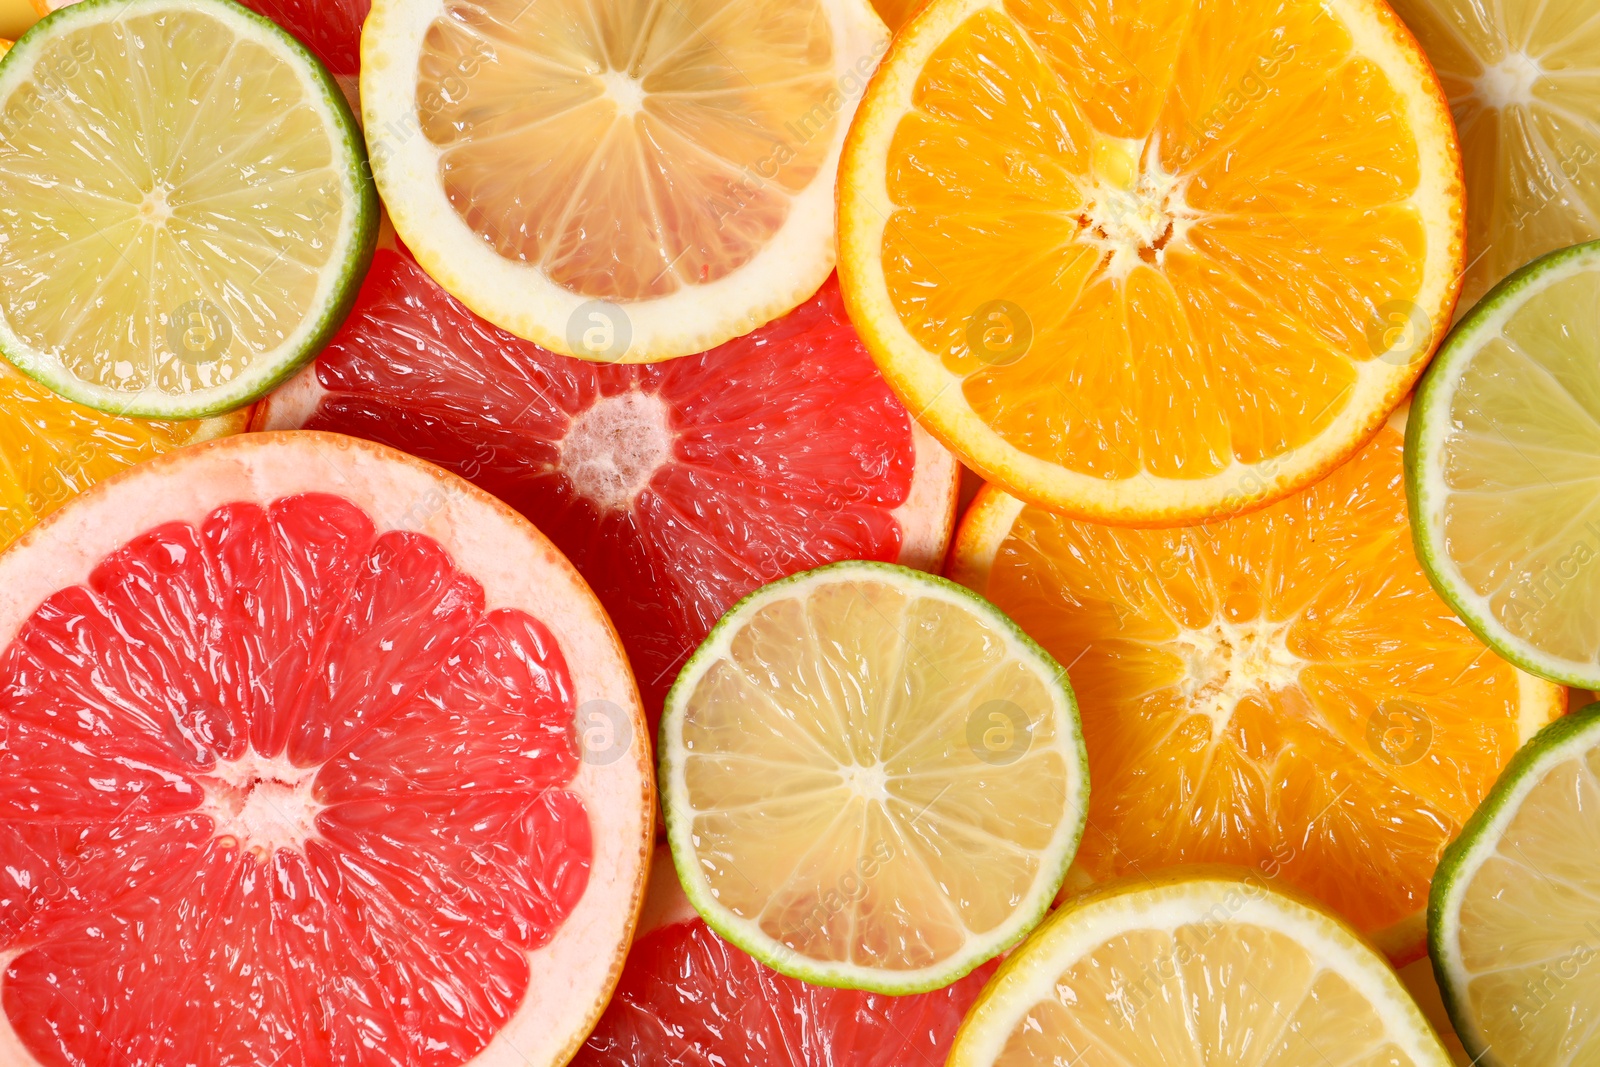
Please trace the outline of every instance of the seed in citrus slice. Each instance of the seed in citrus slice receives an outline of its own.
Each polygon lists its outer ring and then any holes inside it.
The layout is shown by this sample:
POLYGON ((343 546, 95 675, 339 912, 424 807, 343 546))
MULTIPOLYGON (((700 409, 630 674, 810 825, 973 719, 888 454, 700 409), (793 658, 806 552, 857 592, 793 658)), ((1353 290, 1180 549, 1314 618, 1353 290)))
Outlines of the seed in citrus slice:
POLYGON ((1435 586, 1480 637, 1517 665, 1548 678, 1589 689, 1600 687, 1600 565, 1600 322, 1600 241, 1549 254, 1503 281, 1455 327, 1418 391, 1407 443, 1407 483, 1418 555, 1435 586))
POLYGON ((466 476, 531 518, 575 562, 616 623, 635 669, 652 723, 679 668, 725 610, 762 583, 808 567, 849 558, 876 559, 932 569, 941 564, 953 518, 956 465, 949 453, 914 425, 861 346, 831 282, 791 314, 705 354, 660 367, 605 367, 554 355, 491 326, 448 295, 404 252, 380 249, 347 324, 315 362, 258 408, 258 428, 308 427, 349 433, 401 447, 466 476))
POLYGON ((989 963, 941 990, 901 997, 809 985, 776 973, 718 937, 692 909, 678 882, 668 850, 658 847, 644 913, 616 994, 572 1067, 658 1067, 662 1065, 715 1064, 725 1067, 811 1067, 823 1063, 858 1067, 907 1067, 942 1064, 959 1024, 995 967, 989 963))
POLYGON ((352 114, 337 87, 305 48, 267 20, 224 0, 85 0, 53 15, 29 31, 0 66, 0 182, 7 190, 7 211, 0 213, 0 351, 18 367, 73 401, 110 412, 155 418, 191 418, 229 411, 257 399, 322 347, 352 302, 376 238, 377 204, 352 114))
POLYGON ((251 411, 247 409, 201 421, 159 422, 112 416, 70 403, 0 361, 0 551, 33 525, 87 487, 139 461, 183 445, 243 431, 251 411))
POLYGON ((1438 856, 1520 744, 1564 709, 1564 690, 1522 673, 1487 649, 1430 588, 1411 549, 1402 483, 1402 429, 1389 425, 1351 461, 1301 493, 1255 513, 1196 528, 1142 531, 1076 522, 986 488, 962 524, 952 556, 952 576, 988 597, 1066 666, 1079 697, 1094 790, 1078 865, 1095 881, 1187 863, 1226 862, 1255 868, 1330 906, 1402 963, 1423 951, 1425 897, 1438 856))
POLYGON ((1600 237, 1600 95, 1593 86, 1600 75, 1600 20, 1592 4, 1505 0, 1486 6, 1473 0, 1396 0, 1395 6, 1427 52, 1449 98, 1462 145, 1468 209, 1467 257, 1461 300, 1469 308, 1500 279, 1547 252, 1600 237))
POLYGON ((1020 1067, 1033 1064, 1152 1065, 1254 1064, 1267 1067, 1337 1064, 1343 1067, 1450 1067, 1450 1059, 1385 961, 1337 919, 1315 907, 1268 888, 1263 879, 1216 873, 1183 873, 1128 881, 1067 902, 1000 968, 958 1033, 949 1067, 1020 1067))
POLYGON ((377 0, 364 27, 360 91, 374 174, 397 232, 432 276, 490 322, 556 352, 604 362, 649 362, 699 352, 750 331, 801 303, 824 281, 834 265, 834 180, 839 152, 855 103, 887 43, 887 31, 866 0, 685 0, 664 4, 634 0, 582 0, 560 5, 513 0, 377 0))
POLYGON ((642 894, 653 830, 647 746, 606 761, 580 759, 573 729, 586 708, 603 707, 637 735, 643 720, 623 653, 596 599, 554 546, 515 513, 450 474, 387 448, 331 434, 251 434, 197 445, 148 461, 78 497, 0 555, 0 1062, 19 1067, 372 1062, 552 1066, 567 1061, 598 1017, 621 969, 642 894))
POLYGON ((840 279, 852 319, 906 406, 971 467, 1018 498, 1084 519, 1140 526, 1212 520, 1278 499, 1324 475, 1368 440, 1407 392, 1451 319, 1464 247, 1460 161, 1448 110, 1420 49, 1386 5, 1376 1, 1105 0, 1090 6, 1064 0, 932 0, 903 30, 859 106, 840 168, 840 279))
POLYGON ((776 971, 816 984, 902 995, 944 987, 1019 940, 1039 921, 1059 888, 1081 835, 1089 785, 1072 693, 1061 667, 986 601, 943 579, 889 564, 851 561, 820 567, 763 587, 728 612, 685 666, 667 698, 659 744, 662 805, 675 865, 688 897, 713 930, 776 971))
POLYGON ((1596 981, 1589 966, 1600 951, 1600 926, 1594 915, 1600 896, 1600 744, 1600 704, 1591 706, 1544 729, 1515 757, 1441 861, 1434 883, 1429 911, 1430 952, 1446 1006, 1469 1054, 1488 1067, 1564 1067, 1595 1062, 1600 1053, 1596 981))

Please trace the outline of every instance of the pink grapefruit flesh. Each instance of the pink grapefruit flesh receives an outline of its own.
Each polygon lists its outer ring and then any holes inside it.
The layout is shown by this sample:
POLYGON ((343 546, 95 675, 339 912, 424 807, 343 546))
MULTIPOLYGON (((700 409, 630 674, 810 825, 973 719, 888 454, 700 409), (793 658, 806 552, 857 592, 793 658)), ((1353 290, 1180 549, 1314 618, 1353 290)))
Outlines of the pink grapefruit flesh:
POLYGON ((958 1026, 998 964, 991 962, 939 991, 899 997, 815 986, 778 974, 717 936, 694 912, 678 884, 671 858, 663 849, 653 865, 650 892, 638 934, 614 997, 593 1034, 572 1062, 572 1067, 807 1067, 830 1064, 854 1067, 936 1067, 944 1063, 958 1026))
POLYGON ((647 366, 603 365, 557 356, 486 323, 445 293, 401 250, 380 249, 350 318, 325 352, 257 409, 257 428, 308 427, 347 433, 395 445, 462 474, 529 517, 570 557, 605 605, 627 648, 653 721, 682 662, 731 604, 760 585, 799 570, 843 559, 883 560, 934 570, 942 560, 953 517, 957 467, 950 454, 920 430, 885 384, 849 323, 833 279, 794 313, 701 355, 647 366))
POLYGON ((616 981, 640 904, 652 832, 647 745, 600 764, 580 758, 573 724, 585 706, 606 708, 639 736, 643 715, 622 651, 598 604, 566 560, 521 517, 449 473, 376 444, 306 432, 242 436, 192 447, 139 466, 80 497, 0 556, 0 1064, 102 1066, 559 1064, 585 1037, 616 981))

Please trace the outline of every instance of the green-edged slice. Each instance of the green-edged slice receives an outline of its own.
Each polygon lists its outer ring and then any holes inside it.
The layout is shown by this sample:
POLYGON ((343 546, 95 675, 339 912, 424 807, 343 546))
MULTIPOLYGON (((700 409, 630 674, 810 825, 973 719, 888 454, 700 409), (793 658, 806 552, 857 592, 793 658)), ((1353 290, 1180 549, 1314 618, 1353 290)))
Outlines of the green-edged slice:
POLYGON ((669 693, 661 727, 661 787, 669 842, 684 891, 710 927, 773 968, 812 983, 900 994, 942 987, 1016 942, 1038 923, 1056 894, 1081 837, 1087 805, 1087 767, 1074 698, 1061 667, 986 600, 948 581, 895 565, 848 561, 808 571, 762 588, 729 610, 689 661, 669 693))
POLYGON ((228 0, 85 0, 49 15, 24 34, 0 66, 0 349, 19 368, 69 399, 116 414, 164 418, 203 417, 240 407, 264 394, 319 350, 347 312, 372 253, 379 210, 356 123, 338 86, 305 47, 271 22, 228 0))
POLYGON ((1539 259, 1496 286, 1451 332, 1422 381, 1410 410, 1405 455, 1407 492, 1416 551, 1433 585, 1481 639, 1519 667, 1548 679, 1585 688, 1600 687, 1600 242, 1569 247, 1539 259))
POLYGON ((1444 1002, 1465 1047, 1481 1067, 1584 1067, 1600 1062, 1600 703, 1592 705, 1543 729, 1518 752, 1442 859, 1434 879, 1428 915, 1430 953, 1444 1002))

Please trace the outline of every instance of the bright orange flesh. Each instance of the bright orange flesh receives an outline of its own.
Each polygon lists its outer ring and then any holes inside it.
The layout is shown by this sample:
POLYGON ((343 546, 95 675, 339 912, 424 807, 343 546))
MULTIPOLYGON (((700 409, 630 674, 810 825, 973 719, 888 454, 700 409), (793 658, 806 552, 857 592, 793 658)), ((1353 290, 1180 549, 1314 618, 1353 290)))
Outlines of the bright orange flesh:
MULTIPOLYGON (((1351 454, 1392 408, 1423 366, 1453 303, 1461 243, 1459 167, 1447 112, 1420 53, 1392 14, 1362 2, 1326 6, 1293 0, 1092 0, 1009 0, 966 15, 923 61, 881 166, 891 209, 878 253, 892 311, 914 342, 946 371, 977 423, 1025 456, 1104 483, 1144 476, 1190 483, 1302 451, 1318 457, 1262 495, 1280 497, 1351 454), (1388 66, 1371 58, 1375 34, 1388 66)), ((976 462, 1021 495, 1082 516, 1098 512, 976 462)), ((1183 515, 1146 514, 1147 521, 1212 517, 1254 502, 1236 491, 1230 502, 1183 515)), ((905 33, 912 37, 958 5, 941 1, 927 7, 905 33)), ((861 114, 901 105, 869 92, 861 114)), ((947 440, 971 432, 946 426, 947 440)))
POLYGON ((1025 507, 997 546, 984 527, 1005 499, 987 490, 961 534, 957 569, 1066 665, 1080 703, 1092 780, 1090 816, 1077 863, 1096 880, 1184 863, 1221 862, 1254 867, 1316 896, 1370 934, 1413 916, 1423 907, 1437 858, 1525 736, 1559 712, 1562 689, 1521 675, 1480 644, 1429 586, 1412 552, 1402 488, 1402 434, 1387 427, 1356 458, 1314 487, 1262 511, 1208 526, 1166 531, 1138 531, 1086 524, 1025 507), (980 562, 993 550, 993 565, 984 584, 980 562))

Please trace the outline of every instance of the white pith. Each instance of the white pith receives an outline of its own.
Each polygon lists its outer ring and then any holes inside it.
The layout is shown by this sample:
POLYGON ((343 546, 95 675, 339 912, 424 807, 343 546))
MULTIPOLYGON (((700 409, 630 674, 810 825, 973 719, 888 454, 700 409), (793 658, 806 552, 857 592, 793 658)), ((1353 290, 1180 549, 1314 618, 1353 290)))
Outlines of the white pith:
POLYGON ((1474 95, 1484 106, 1495 109, 1502 109, 1513 106, 1526 106, 1534 101, 1533 87, 1545 73, 1535 57, 1518 51, 1510 51, 1497 63, 1486 67, 1474 83, 1474 95))
POLYGON ((264 757, 250 748, 239 759, 220 761, 208 774, 197 776, 205 795, 198 811, 213 820, 215 836, 227 847, 240 848, 265 861, 278 848, 301 848, 316 832, 315 819, 322 806, 312 795, 312 787, 320 766, 297 767, 284 756, 264 757))
MULTIPOLYGON (((378 531, 405 530, 426 534, 442 544, 459 570, 481 583, 486 611, 514 607, 549 626, 568 668, 576 707, 590 701, 608 701, 631 720, 634 744, 625 757, 606 763, 584 759, 565 788, 583 800, 594 841, 588 887, 546 945, 527 954, 530 981, 526 995, 486 1048, 472 1061, 475 1067, 554 1067, 567 1061, 595 1023, 621 971, 643 896, 653 833, 654 790, 643 710, 619 640, 593 594, 570 564, 537 530, 503 504, 448 472, 386 447, 340 435, 302 431, 250 434, 200 444, 148 461, 93 488, 39 524, 0 556, 0 649, 8 646, 39 604, 59 588, 84 583, 104 557, 138 534, 168 522, 200 523, 220 505, 246 501, 261 504, 299 493, 329 493, 346 498, 367 513, 378 531)), ((0 1065, 36 1067, 4 1013, 0 1011, 0 1065)), ((264 769, 279 775, 282 769, 265 761, 225 769, 235 782, 264 769)), ((228 824, 265 838, 289 819, 270 826, 263 822, 228 824)), ((272 791, 257 804, 283 799, 283 791, 272 791)))
POLYGON ((601 398, 574 416, 561 445, 561 465, 574 490, 604 510, 627 509, 659 469, 672 459, 673 434, 667 404, 655 393, 635 389, 601 398))
POLYGON ((1178 686, 1190 708, 1212 720, 1212 743, 1220 741, 1240 701, 1249 695, 1296 686, 1303 661, 1288 649, 1287 640, 1290 623, 1261 619, 1238 622, 1216 617, 1204 628, 1181 630, 1171 644, 1185 664, 1185 676, 1178 686))

